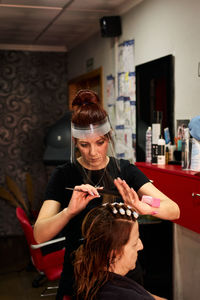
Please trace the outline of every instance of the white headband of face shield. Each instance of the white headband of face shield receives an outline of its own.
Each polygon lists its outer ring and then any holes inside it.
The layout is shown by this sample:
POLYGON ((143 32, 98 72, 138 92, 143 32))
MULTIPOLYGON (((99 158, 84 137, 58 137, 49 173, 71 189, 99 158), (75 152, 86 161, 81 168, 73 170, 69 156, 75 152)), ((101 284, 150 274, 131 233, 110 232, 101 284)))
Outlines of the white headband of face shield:
POLYGON ((96 124, 91 124, 88 126, 84 127, 80 127, 76 125, 73 123, 71 123, 71 133, 72 137, 80 139, 88 138, 98 136, 102 136, 106 134, 111 130, 111 126, 109 121, 107 117, 100 123, 96 124))

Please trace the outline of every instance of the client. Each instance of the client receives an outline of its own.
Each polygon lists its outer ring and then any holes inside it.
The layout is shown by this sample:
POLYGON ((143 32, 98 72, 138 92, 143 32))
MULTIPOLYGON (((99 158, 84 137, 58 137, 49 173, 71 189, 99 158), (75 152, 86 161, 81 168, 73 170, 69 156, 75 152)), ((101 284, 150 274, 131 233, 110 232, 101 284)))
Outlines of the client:
POLYGON ((121 203, 108 203, 91 210, 84 219, 82 226, 83 243, 75 252, 74 266, 77 296, 77 299, 91 300, 95 299, 100 300, 120 299, 133 300, 140 300, 165 299, 151 294, 140 285, 131 279, 125 276, 129 271, 135 268, 138 252, 144 248, 139 236, 138 224, 137 220, 138 214, 129 207, 121 203))

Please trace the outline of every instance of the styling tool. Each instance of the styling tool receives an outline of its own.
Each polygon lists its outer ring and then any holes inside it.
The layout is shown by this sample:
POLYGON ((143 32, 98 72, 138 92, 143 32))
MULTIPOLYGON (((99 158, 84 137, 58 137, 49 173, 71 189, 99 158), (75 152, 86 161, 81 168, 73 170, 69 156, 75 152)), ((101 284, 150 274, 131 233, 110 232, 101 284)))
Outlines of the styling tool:
MULTIPOLYGON (((112 191, 104 189, 99 189, 97 188, 98 193, 101 195, 109 195, 121 197, 120 193, 117 191, 112 191)), ((76 191, 80 192, 84 192, 80 189, 67 187, 64 188, 67 190, 76 191)))

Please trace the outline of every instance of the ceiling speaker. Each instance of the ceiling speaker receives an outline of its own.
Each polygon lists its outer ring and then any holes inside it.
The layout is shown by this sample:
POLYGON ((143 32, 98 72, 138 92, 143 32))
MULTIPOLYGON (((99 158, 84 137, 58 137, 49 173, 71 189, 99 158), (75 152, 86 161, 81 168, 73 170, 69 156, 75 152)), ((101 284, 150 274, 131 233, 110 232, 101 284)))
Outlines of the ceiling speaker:
POLYGON ((120 16, 105 16, 100 19, 101 35, 103 37, 116 37, 120 35, 121 35, 121 21, 120 16))

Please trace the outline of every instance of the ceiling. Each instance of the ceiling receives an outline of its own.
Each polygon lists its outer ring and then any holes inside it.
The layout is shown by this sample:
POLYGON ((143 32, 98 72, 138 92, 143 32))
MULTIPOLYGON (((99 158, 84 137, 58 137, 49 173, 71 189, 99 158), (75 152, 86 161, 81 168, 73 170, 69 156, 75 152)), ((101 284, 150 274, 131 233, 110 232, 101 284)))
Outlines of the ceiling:
POLYGON ((0 0, 0 49, 16 50, 61 51, 61 52, 68 51, 94 34, 100 31, 99 19, 104 16, 121 15, 142 1, 143 0, 0 0))

